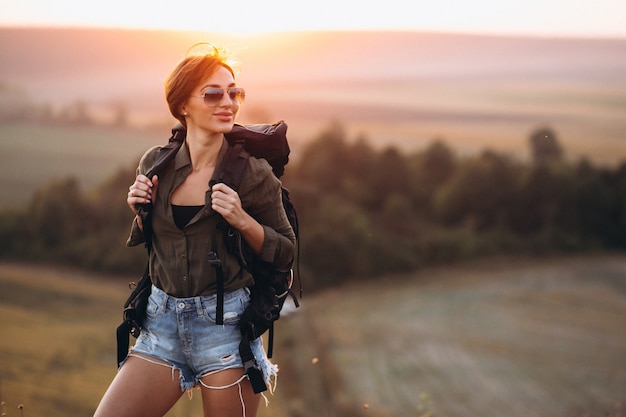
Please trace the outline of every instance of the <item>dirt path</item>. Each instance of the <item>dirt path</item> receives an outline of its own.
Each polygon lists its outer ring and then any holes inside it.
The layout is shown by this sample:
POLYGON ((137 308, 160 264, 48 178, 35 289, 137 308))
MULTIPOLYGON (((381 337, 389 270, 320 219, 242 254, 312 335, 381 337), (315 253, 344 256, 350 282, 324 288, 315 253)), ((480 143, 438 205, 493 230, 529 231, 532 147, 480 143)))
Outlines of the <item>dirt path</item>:
MULTIPOLYGON (((332 357, 332 366, 338 367, 342 381, 325 381, 346 391, 334 396, 351 400, 353 415, 363 415, 363 404, 367 404, 367 416, 426 416, 430 412, 438 416, 515 416, 526 417, 606 415, 626 400, 626 256, 616 255, 536 261, 502 261, 426 271, 389 282, 366 283, 332 291, 307 302, 301 314, 290 320, 298 327, 306 321, 314 323, 318 332, 325 332, 326 357, 332 357)), ((330 373, 317 373, 309 367, 307 377, 322 377, 330 373)))

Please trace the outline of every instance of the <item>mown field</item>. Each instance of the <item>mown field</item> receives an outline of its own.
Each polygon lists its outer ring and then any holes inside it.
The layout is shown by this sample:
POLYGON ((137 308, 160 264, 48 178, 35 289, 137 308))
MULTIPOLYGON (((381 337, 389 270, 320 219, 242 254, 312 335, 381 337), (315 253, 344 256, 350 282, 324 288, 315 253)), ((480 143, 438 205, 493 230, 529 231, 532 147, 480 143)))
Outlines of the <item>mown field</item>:
MULTIPOLYGON (((329 391, 329 402, 340 415, 363 416, 473 416, 594 416, 607 415, 626 400, 626 330, 623 325, 626 303, 626 262, 623 256, 535 262, 486 262, 469 267, 427 270, 409 277, 392 278, 333 291, 306 304, 307 314, 295 319, 305 321, 295 329, 312 328, 317 337, 319 352, 332 362, 325 370, 327 377, 335 373, 336 389, 329 391), (367 413, 358 409, 367 403, 367 413)), ((300 415, 323 415, 323 405, 317 413, 300 415)))
POLYGON ((169 131, 165 130, 161 136, 146 131, 136 130, 119 130, 111 128, 84 127, 80 128, 72 127, 13 124, 0 124, 0 205, 19 206, 29 201, 35 190, 54 180, 63 179, 72 176, 78 179, 85 188, 90 188, 105 180, 121 168, 135 167, 139 158, 148 147, 167 142, 169 131))
MULTIPOLYGON (((626 311, 626 254, 543 260, 490 260, 463 266, 423 270, 408 276, 389 277, 306 296, 301 309, 278 322, 275 359, 281 366, 278 391, 268 408, 260 407, 259 417, 316 417, 495 416, 546 417, 619 416, 626 412, 626 329, 623 324, 626 311)), ((115 349, 114 330, 120 318, 120 305, 126 296, 129 277, 96 277, 80 271, 3 263, 0 269, 0 393, 8 417, 20 415, 17 406, 23 403, 25 416, 90 416, 115 372, 115 349)), ((168 417, 199 416, 199 398, 197 394, 191 401, 183 397, 168 417)))

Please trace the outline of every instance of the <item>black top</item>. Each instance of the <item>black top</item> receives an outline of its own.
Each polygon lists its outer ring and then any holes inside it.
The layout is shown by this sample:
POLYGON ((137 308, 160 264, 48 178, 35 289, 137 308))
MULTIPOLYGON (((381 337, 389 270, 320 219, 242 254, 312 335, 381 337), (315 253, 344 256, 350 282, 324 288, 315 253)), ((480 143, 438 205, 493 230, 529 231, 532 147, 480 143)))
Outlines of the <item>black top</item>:
POLYGON ((174 221, 177 227, 182 230, 197 213, 204 207, 203 205, 195 206, 181 206, 172 204, 172 212, 174 221))

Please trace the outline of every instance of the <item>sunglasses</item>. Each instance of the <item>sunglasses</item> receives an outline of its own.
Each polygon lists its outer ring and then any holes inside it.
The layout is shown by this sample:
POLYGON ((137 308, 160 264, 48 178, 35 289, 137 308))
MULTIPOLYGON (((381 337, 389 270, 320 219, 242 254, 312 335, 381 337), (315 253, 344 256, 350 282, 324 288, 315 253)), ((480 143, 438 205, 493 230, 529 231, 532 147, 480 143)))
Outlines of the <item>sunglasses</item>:
POLYGON ((245 91, 243 88, 235 87, 228 88, 226 91, 222 88, 212 87, 205 90, 201 96, 193 96, 203 98, 205 104, 211 106, 219 104, 222 100, 225 93, 229 96, 230 100, 234 102, 235 100, 239 103, 243 102, 245 98, 245 91))

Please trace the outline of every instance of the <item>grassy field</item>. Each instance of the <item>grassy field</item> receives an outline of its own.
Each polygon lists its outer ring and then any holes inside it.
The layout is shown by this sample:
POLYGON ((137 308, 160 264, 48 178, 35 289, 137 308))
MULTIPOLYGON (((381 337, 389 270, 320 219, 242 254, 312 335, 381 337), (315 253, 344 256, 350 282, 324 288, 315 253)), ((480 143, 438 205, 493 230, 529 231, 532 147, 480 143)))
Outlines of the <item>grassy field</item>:
POLYGON ((142 154, 148 147, 167 142, 169 132, 165 130, 162 136, 142 131, 120 130, 91 127, 75 128, 56 126, 9 124, 0 124, 0 205, 18 206, 29 201, 35 190, 53 180, 66 178, 70 176, 77 177, 85 188, 89 188, 101 182, 121 168, 134 167, 142 154))
MULTIPOLYGON (((267 409, 261 406, 259 417, 290 417, 493 416, 548 417, 619 416, 626 410, 626 329, 623 324, 626 311, 626 255, 545 260, 493 261, 466 266, 425 270, 409 276, 387 278, 304 297, 302 309, 278 322, 275 359, 281 366, 278 392, 267 409)), ((17 406, 23 403, 26 416, 90 416, 115 372, 115 329, 120 318, 120 306, 128 292, 126 284, 130 278, 94 276, 76 271, 0 263, 0 392, 8 417, 19 416, 17 406)), ((167 417, 199 416, 199 395, 190 400, 183 398, 167 417)))
MULTIPOLYGON (((19 404, 24 405, 24 416, 91 416, 103 394, 116 372, 116 351, 115 330, 121 319, 121 306, 129 292, 127 283, 135 277, 92 276, 88 273, 69 270, 9 264, 0 264, 0 394, 5 405, 7 417, 19 415, 17 408, 19 404)), ((187 416, 197 404, 182 400, 167 417, 187 416)))
POLYGON ((625 411, 626 391, 626 329, 623 324, 626 311, 626 257, 618 256, 542 261, 489 262, 464 268, 444 268, 424 271, 414 275, 364 283, 329 292, 306 301, 302 313, 289 320, 290 339, 288 343, 297 354, 295 366, 300 383, 292 385, 300 388, 289 404, 291 416, 490 416, 616 416, 625 411))
MULTIPOLYGON (((169 136, 169 128, 163 127, 161 131, 129 130, 98 127, 72 127, 17 124, 0 123, 0 206, 20 206, 30 201, 34 192, 51 181, 74 176, 86 190, 100 183, 121 168, 134 168, 143 152, 151 146, 166 143, 169 136)), ((538 125, 527 120, 511 120, 507 118, 490 122, 463 118, 420 118, 410 121, 390 123, 372 116, 369 121, 359 120, 351 121, 344 108, 337 108, 336 113, 347 117, 345 124, 348 141, 364 134, 376 147, 393 146, 408 152, 424 148, 436 138, 441 138, 460 155, 479 152, 484 149, 490 149, 524 159, 528 157, 528 136, 538 125)), ((601 123, 611 134, 601 132, 593 113, 579 117, 579 125, 554 126, 568 158, 575 160, 583 154, 591 160, 614 164, 621 160, 626 150, 623 139, 626 128, 613 122, 601 123)), ((292 150, 292 160, 296 162, 302 147, 328 126, 327 116, 307 113, 301 102, 300 112, 285 115, 289 123, 289 138, 292 150)), ((299 103, 290 103, 290 108, 297 108, 299 103)))

